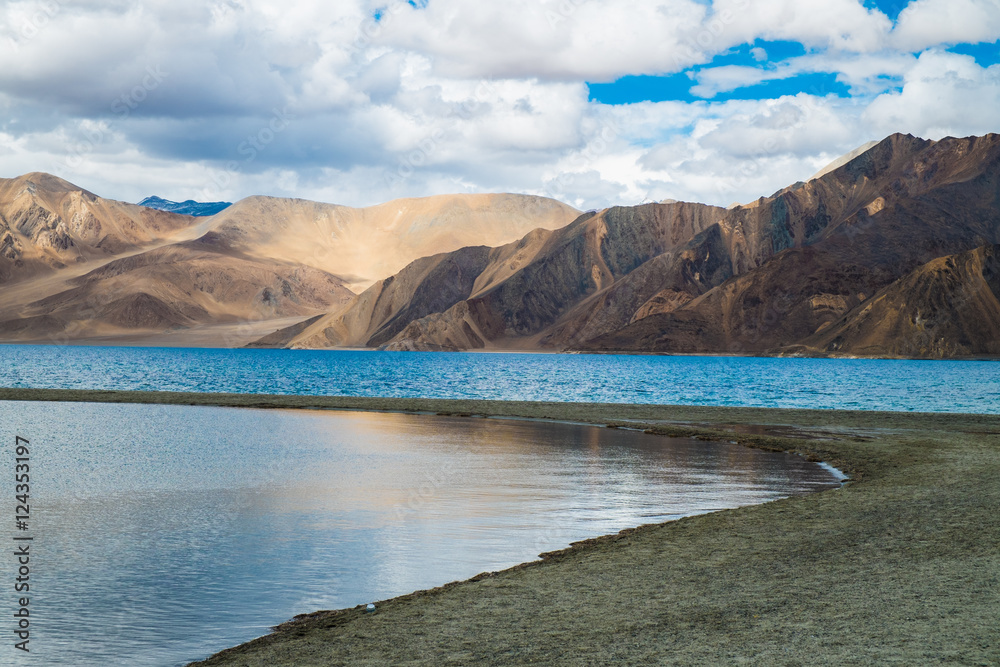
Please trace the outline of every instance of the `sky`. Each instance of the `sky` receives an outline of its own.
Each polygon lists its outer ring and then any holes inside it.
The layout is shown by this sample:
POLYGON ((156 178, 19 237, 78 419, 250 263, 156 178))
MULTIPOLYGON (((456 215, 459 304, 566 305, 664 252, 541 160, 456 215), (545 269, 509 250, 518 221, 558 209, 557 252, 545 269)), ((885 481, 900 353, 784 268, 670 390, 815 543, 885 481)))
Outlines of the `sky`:
POLYGON ((255 194, 301 198, 362 207, 398 198, 467 192, 515 192, 553 197, 582 210, 671 199, 723 205, 752 201, 810 176, 844 153, 899 131, 930 139, 1000 132, 1000 0, 368 0, 304 1, 248 0, 33 0, 0 4, 0 178, 36 171, 50 172, 105 197, 134 202, 153 194, 174 200, 233 201, 255 194))

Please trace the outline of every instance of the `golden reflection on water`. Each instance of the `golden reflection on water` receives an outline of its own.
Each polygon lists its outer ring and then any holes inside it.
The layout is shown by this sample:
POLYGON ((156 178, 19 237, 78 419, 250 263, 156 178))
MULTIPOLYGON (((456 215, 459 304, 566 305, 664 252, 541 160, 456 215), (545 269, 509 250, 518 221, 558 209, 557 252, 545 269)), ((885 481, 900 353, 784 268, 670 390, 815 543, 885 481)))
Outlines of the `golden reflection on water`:
POLYGON ((297 422, 293 438, 329 453, 299 478, 260 488, 255 500, 278 512, 321 511, 322 507, 332 505, 348 512, 370 513, 373 526, 401 521, 420 521, 440 513, 486 522, 516 506, 545 505, 570 495, 589 497, 592 502, 608 503, 610 486, 622 493, 646 494, 651 484, 676 490, 709 484, 717 494, 728 485, 755 486, 773 481, 776 471, 773 454, 737 446, 584 425, 533 421, 389 413, 280 411, 297 422))

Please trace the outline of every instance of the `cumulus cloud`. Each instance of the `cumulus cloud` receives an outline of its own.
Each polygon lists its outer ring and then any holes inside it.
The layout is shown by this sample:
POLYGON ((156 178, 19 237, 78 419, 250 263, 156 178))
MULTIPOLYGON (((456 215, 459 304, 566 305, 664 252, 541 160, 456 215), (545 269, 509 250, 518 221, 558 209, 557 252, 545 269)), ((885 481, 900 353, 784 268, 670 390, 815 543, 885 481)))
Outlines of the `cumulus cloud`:
POLYGON ((943 44, 994 42, 1000 39, 1000 0, 913 0, 900 14, 893 35, 893 45, 914 52, 943 44))
POLYGON ((802 94, 764 101, 734 101, 711 105, 705 109, 693 132, 652 148, 639 161, 647 170, 673 186, 663 189, 661 198, 690 199, 720 205, 750 201, 799 180, 804 180, 835 157, 864 142, 865 130, 852 120, 856 112, 842 108, 838 100, 802 94))
POLYGON ((99 0, 80 7, 55 0, 43 0, 24 10, 21 2, 0 7, 1 22, 13 27, 5 40, 0 39, 0 89, 12 97, 46 102, 50 107, 78 115, 110 114, 114 101, 144 83, 151 69, 163 73, 157 95, 148 95, 135 113, 175 117, 237 114, 299 99, 311 92, 312 101, 326 106, 347 104, 363 96, 345 82, 347 56, 336 46, 363 19, 360 11, 347 12, 330 8, 346 5, 308 3, 309 13, 267 2, 254 3, 252 10, 238 2, 125 3, 99 0))
POLYGON ((883 49, 893 23, 879 10, 869 10, 855 0, 769 0, 765 2, 752 2, 748 0, 714 0, 713 7, 715 14, 735 17, 726 31, 725 38, 731 44, 750 42, 759 37, 771 40, 789 40, 803 43, 808 48, 822 48, 858 52, 871 52, 883 49))
POLYGON ((864 114, 866 122, 875 129, 884 133, 904 131, 929 139, 939 139, 945 136, 963 136, 996 132, 1000 127, 1000 64, 985 68, 978 65, 973 58, 950 53, 932 50, 921 54, 915 67, 906 73, 902 90, 883 94, 873 101, 864 114))
POLYGON ((722 47, 713 40, 703 46, 697 42, 708 12, 705 4, 694 0, 550 0, 513 0, 503 3, 471 3, 464 0, 436 0, 419 10, 404 2, 397 3, 389 21, 373 38, 376 44, 425 53, 434 58, 436 72, 448 77, 533 78, 556 80, 610 81, 627 74, 676 72, 690 65, 706 61, 722 47))

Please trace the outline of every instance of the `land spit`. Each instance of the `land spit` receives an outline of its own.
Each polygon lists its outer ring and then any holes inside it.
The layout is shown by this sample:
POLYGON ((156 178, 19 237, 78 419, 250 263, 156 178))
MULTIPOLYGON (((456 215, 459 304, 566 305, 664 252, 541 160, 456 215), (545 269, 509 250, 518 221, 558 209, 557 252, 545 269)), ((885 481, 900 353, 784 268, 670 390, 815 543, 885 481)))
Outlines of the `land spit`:
POLYGON ((208 666, 309 665, 626 664, 1000 664, 1000 458, 1000 416, 707 407, 141 392, 0 389, 0 399, 182 404, 266 408, 378 410, 561 420, 643 429, 659 434, 736 442, 753 447, 796 452, 844 470, 852 479, 841 489, 642 527, 575 544, 532 563, 380 602, 372 614, 363 607, 310 614, 279 625, 273 633, 195 664, 208 666))

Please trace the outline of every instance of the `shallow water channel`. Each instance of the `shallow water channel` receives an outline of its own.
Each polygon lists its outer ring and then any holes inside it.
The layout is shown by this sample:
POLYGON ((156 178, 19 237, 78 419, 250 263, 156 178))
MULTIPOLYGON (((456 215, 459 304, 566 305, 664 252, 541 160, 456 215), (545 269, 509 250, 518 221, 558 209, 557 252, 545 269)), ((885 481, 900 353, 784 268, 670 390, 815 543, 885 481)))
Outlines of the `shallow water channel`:
MULTIPOLYGON (((31 659, 3 645, 3 664, 92 665, 178 665, 256 637, 295 614, 367 603, 510 566, 576 541, 647 523, 767 501, 839 485, 832 472, 793 455, 574 424, 381 413, 278 411, 182 406, 0 402, 0 428, 11 467, 15 435, 30 440, 31 520, 29 532, 17 533, 11 520, 8 537, 31 535, 31 659)), ((14 476, 3 474, 0 489, 13 516, 14 476)), ((0 558, 4 587, 16 577, 14 558, 0 558)), ((5 610, 14 604, 10 593, 2 603, 5 610)))

